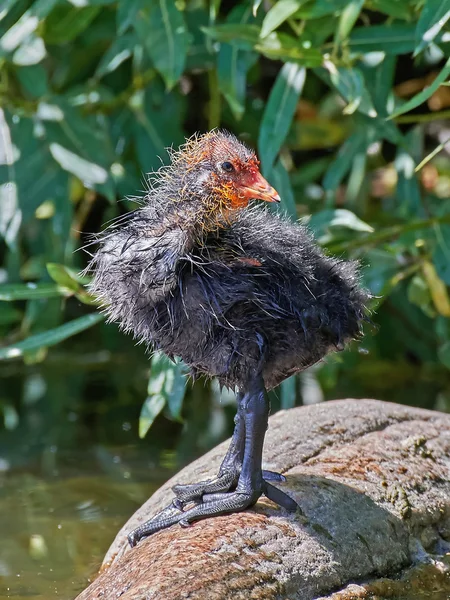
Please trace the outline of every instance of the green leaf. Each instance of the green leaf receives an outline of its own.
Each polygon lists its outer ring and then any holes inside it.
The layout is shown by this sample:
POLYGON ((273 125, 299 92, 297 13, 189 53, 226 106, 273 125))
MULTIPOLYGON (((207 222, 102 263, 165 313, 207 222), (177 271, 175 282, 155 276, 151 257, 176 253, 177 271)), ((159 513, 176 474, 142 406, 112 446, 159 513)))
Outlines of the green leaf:
POLYGON ((349 0, 316 0, 313 2, 309 2, 298 10, 295 16, 296 18, 307 19, 316 19, 330 15, 336 15, 346 8, 349 0))
POLYGON ((336 158, 326 171, 323 181, 323 186, 325 190, 335 191, 351 167, 354 157, 362 151, 366 149, 368 144, 367 136, 365 131, 357 131, 348 138, 338 151, 336 158))
POLYGON ((92 162, 90 162, 65 148, 59 144, 55 143, 51 143, 49 147, 51 153, 53 157, 60 165, 63 169, 75 175, 82 181, 88 184, 104 184, 108 178, 108 173, 104 168, 92 162))
POLYGON ((147 397, 142 407, 139 424, 139 434, 141 438, 145 436, 157 415, 167 406, 171 417, 180 421, 182 405, 185 393, 185 366, 182 362, 173 363, 162 353, 158 352, 153 355, 151 366, 151 371, 148 384, 147 397))
POLYGON ((4 284, 0 285, 0 301, 11 301, 59 297, 72 295, 72 291, 69 287, 58 285, 54 283, 29 283, 25 284, 21 283, 16 283, 12 284, 4 284))
POLYGON ((450 225, 435 225, 436 237, 436 246, 433 253, 433 262, 439 277, 450 287, 450 225))
POLYGON ((134 25, 136 21, 139 10, 142 4, 142 0, 119 0, 116 18, 117 28, 118 35, 122 35, 126 30, 134 25))
POLYGON ((289 174, 280 160, 279 159, 269 173, 264 172, 264 174, 279 194, 281 199, 280 204, 274 204, 269 207, 275 211, 282 214, 288 214, 292 221, 296 221, 298 217, 294 194, 290 180, 289 174))
POLYGON ((330 238, 329 234, 332 229, 344 228, 359 232, 370 233, 374 231, 370 225, 360 219, 352 212, 346 209, 329 209, 318 212, 311 216, 307 222, 309 227, 313 232, 316 238, 323 243, 326 238, 327 242, 330 238))
POLYGON ((92 22, 102 10, 100 6, 84 6, 80 7, 64 4, 60 4, 51 14, 46 21, 43 36, 46 42, 53 45, 66 43, 74 40, 89 27, 92 22))
POLYGON ((213 27, 203 27, 202 29, 206 35, 210 36, 222 42, 230 43, 246 50, 253 48, 261 54, 272 60, 279 60, 295 62, 306 67, 318 67, 322 62, 322 54, 317 48, 313 48, 309 39, 300 38, 296 39, 289 35, 282 33, 273 32, 263 39, 259 39, 259 27, 256 25, 234 25, 226 24, 213 27))
POLYGON ((336 43, 341 44, 348 36, 355 24, 359 16, 364 4, 364 0, 351 0, 341 13, 335 39, 336 43))
POLYGON ((164 408, 167 400, 160 394, 155 394, 147 397, 141 409, 139 420, 139 436, 142 440, 146 435, 156 418, 164 408))
POLYGON ((13 51, 31 34, 36 30, 39 24, 40 20, 45 18, 52 10, 59 0, 37 0, 0 39, 0 48, 7 52, 13 51))
POLYGON ((179 79, 184 69, 189 41, 189 35, 186 28, 183 14, 177 7, 176 3, 171 0, 157 0, 149 5, 144 1, 141 6, 135 24, 136 31, 141 41, 145 47, 156 68, 164 78, 167 88, 171 89, 179 79))
POLYGON ((27 352, 49 347, 57 344, 91 327, 104 319, 103 315, 99 313, 93 313, 76 319, 50 330, 31 336, 20 342, 1 348, 0 349, 0 360, 16 358, 27 352))
POLYGON ((381 12, 388 15, 399 19, 408 21, 411 20, 413 5, 407 0, 369 0, 366 5, 368 9, 381 12))
POLYGON ((430 85, 426 86, 422 91, 406 102, 388 118, 392 119, 419 106, 431 97, 432 94, 439 88, 442 83, 444 83, 450 74, 450 58, 449 58, 440 72, 430 85))
POLYGON ((422 275, 416 274, 409 282, 407 290, 408 300, 420 308, 427 316, 433 317, 435 313, 432 306, 430 290, 422 275))
POLYGON ((306 0, 278 0, 269 10, 266 15, 262 24, 260 37, 264 38, 277 28, 288 19, 300 8, 302 4, 305 4, 306 0))
POLYGON ((415 24, 399 23, 390 25, 372 25, 369 27, 358 27, 353 29, 350 35, 348 43, 352 52, 359 52, 363 53, 384 51, 387 54, 405 54, 413 51, 415 43, 415 24))
POLYGON ((314 70, 320 77, 331 84, 339 93, 343 97, 347 104, 343 111, 344 114, 352 114, 357 111, 372 117, 376 117, 377 113, 373 105, 372 100, 365 86, 363 74, 358 68, 351 68, 337 67, 330 61, 325 61, 326 69, 322 68, 314 70))
POLYGON ((438 357, 441 363, 449 369, 450 369, 450 341, 448 341, 438 348, 438 357))
MULTIPOLYGON (((217 56, 217 72, 220 91, 221 91, 228 103, 232 112, 237 120, 241 118, 244 112, 247 87, 247 72, 255 63, 257 59, 257 54, 253 52, 241 49, 237 45, 222 43, 217 56)), ((227 18, 227 22, 232 23, 243 24, 251 18, 251 7, 239 5, 234 11, 233 9, 227 18)))
POLYGON ((398 212, 403 218, 408 219, 421 216, 422 212, 422 205, 420 185, 415 171, 416 163, 415 155, 421 155, 423 147, 422 139, 423 133, 423 128, 419 126, 410 130, 406 137, 408 144, 407 148, 398 147, 394 163, 397 174, 397 181, 396 194, 399 206, 398 212))
POLYGON ((323 58, 321 53, 317 48, 313 48, 309 39, 295 38, 289 35, 282 33, 273 32, 265 38, 260 40, 254 46, 255 50, 270 59, 294 62, 302 66, 309 67, 316 67, 322 64, 323 58))
POLYGON ((50 276, 55 282, 61 286, 65 287, 74 291, 74 292, 79 290, 80 286, 79 282, 75 279, 67 268, 63 265, 55 263, 47 263, 46 267, 48 272, 50 276))
POLYGON ((259 133, 258 145, 259 155, 264 169, 269 172, 289 130, 305 80, 306 70, 293 63, 286 63, 281 69, 273 86, 263 115, 259 133))
POLYGON ((43 39, 33 34, 32 34, 27 37, 15 51, 12 60, 15 65, 24 66, 35 65, 42 61, 46 54, 46 50, 43 39))
POLYGON ((376 111, 382 118, 388 115, 388 107, 394 106, 392 91, 395 73, 395 69, 397 64, 397 57, 393 55, 384 54, 383 58, 378 64, 371 66, 365 64, 361 65, 360 69, 364 76, 365 86, 369 93, 376 111))
POLYGON ((259 37, 259 26, 255 24, 225 24, 221 25, 201 28, 205 34, 221 42, 237 44, 247 50, 257 44, 259 37))
POLYGON ((105 75, 114 71, 126 60, 131 57, 135 45, 137 41, 137 37, 133 32, 120 37, 116 38, 103 56, 96 70, 95 75, 98 79, 105 75))
POLYGON ((450 18, 450 0, 426 0, 420 14, 415 33, 415 41, 416 47, 414 51, 414 56, 416 56, 431 44, 450 18))
POLYGON ((16 74, 25 93, 34 98, 39 98, 49 93, 47 72, 43 65, 37 65, 20 67, 16 69, 16 74))
POLYGON ((168 156, 165 149, 172 145, 176 147, 183 142, 184 138, 180 121, 183 115, 183 106, 181 96, 173 94, 165 95, 162 82, 159 82, 160 90, 156 82, 153 86, 142 93, 135 94, 130 105, 136 116, 134 127, 135 132, 136 148, 142 171, 148 173, 158 169, 162 161, 167 162, 168 156))
MULTIPOLYGON (((3 304, 0 309, 0 326, 10 325, 17 322, 21 321, 22 317, 22 312, 13 306, 9 304, 3 304)), ((1 293, 1 286, 0 288, 0 295, 1 293)))

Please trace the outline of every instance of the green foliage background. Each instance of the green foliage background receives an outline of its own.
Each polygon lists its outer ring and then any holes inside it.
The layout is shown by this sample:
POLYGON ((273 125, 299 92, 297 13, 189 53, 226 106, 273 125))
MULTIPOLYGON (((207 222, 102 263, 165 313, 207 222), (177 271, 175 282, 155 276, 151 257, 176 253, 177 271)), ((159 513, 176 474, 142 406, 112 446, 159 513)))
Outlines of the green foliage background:
POLYGON ((202 383, 184 393, 184 368, 157 355, 152 361, 113 325, 106 325, 82 285, 86 282, 78 274, 88 261, 85 252, 76 252, 103 223, 134 207, 129 197, 146 188, 144 175, 167 160, 166 146, 177 146, 191 133, 224 126, 258 149, 264 174, 280 192, 283 210, 293 218, 306 217, 320 242, 332 253, 362 260, 365 283, 377 297, 373 318, 378 331, 369 330, 362 344, 283 384, 271 399, 274 409, 341 396, 369 396, 445 410, 450 409, 450 145, 450 58, 450 0, 293 0, 240 2, 147 0, 5 0, 0 6, 0 327, 0 404, 10 445, 26 436, 31 447, 43 438, 47 443, 78 438, 76 422, 80 414, 91 435, 99 437, 112 413, 132 422, 127 441, 134 439, 141 405, 140 434, 144 435, 159 413, 184 426, 169 424, 160 416, 154 429, 193 438, 200 449, 224 434, 231 421, 232 407, 218 426, 218 389, 202 383))

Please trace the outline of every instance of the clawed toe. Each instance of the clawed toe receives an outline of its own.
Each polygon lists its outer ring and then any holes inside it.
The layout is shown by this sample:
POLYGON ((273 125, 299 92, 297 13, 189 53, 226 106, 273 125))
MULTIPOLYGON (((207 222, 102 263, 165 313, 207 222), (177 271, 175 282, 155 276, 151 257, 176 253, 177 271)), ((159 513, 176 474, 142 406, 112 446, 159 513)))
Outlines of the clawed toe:
POLYGON ((286 480, 285 476, 280 473, 268 470, 263 470, 262 472, 262 476, 265 481, 281 482, 285 482, 286 480))
POLYGON ((174 507, 183 508, 188 502, 201 502, 205 494, 211 494, 227 492, 236 486, 239 476, 239 471, 234 469, 220 472, 218 476, 214 479, 192 484, 176 485, 171 488, 176 496, 174 507))
POLYGON ((186 528, 194 521, 210 517, 242 511, 254 505, 262 494, 280 506, 291 512, 299 510, 298 504, 284 492, 263 480, 262 489, 227 492, 218 492, 204 495, 198 503, 185 511, 185 503, 176 498, 173 500, 172 504, 145 523, 131 532, 128 536, 129 546, 134 547, 141 539, 177 523, 186 528))

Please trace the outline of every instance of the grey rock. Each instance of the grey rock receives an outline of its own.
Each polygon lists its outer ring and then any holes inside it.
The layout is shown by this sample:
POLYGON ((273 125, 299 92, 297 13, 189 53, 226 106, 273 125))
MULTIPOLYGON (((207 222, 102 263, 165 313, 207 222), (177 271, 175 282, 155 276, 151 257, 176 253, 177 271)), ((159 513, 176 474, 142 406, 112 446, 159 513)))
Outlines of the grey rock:
POLYGON ((365 583, 387 575, 399 574, 406 568, 429 561, 432 553, 443 553, 450 543, 450 415, 373 400, 341 400, 279 412, 271 418, 265 446, 265 467, 286 474, 287 481, 281 486, 300 504, 301 512, 290 514, 262 498, 252 510, 199 522, 186 529, 175 526, 147 538, 132 550, 127 545, 126 534, 167 505, 172 500, 171 485, 210 478, 216 473, 227 444, 222 444, 184 469, 162 487, 135 513, 118 534, 106 556, 101 574, 77 599, 120 598, 124 600, 176 600, 184 598, 212 600, 283 599, 310 600, 321 598, 369 598, 365 583), (342 596, 328 596, 342 591, 342 596))

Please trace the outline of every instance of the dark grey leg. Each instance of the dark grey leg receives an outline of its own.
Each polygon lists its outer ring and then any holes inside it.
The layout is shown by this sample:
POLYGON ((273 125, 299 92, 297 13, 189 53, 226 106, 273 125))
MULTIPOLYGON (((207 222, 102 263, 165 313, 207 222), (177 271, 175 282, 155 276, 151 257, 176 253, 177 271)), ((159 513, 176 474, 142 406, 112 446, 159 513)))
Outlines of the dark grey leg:
MULTIPOLYGON (((243 423, 238 419, 230 448, 224 460, 225 466, 228 466, 228 458, 234 466, 237 457, 243 452, 242 461, 235 490, 226 493, 210 490, 209 485, 203 486, 201 496, 197 492, 194 498, 200 502, 195 506, 185 511, 178 506, 171 505, 128 535, 130 546, 135 546, 140 539, 176 523, 185 526, 196 520, 232 512, 242 511, 256 503, 259 497, 264 493, 269 498, 289 510, 297 510, 297 504, 285 493, 266 482, 263 478, 263 472, 261 468, 263 444, 268 421, 269 405, 264 389, 262 378, 258 377, 252 383, 242 397, 239 409, 243 416, 243 423)), ((219 471, 219 477, 211 482, 215 488, 220 477, 219 471)))
POLYGON ((234 420, 235 426, 228 450, 221 464, 217 477, 211 480, 191 484, 179 485, 175 485, 172 489, 176 496, 174 502, 174 506, 181 509, 187 502, 200 502, 204 493, 209 493, 226 492, 236 486, 241 469, 244 451, 244 419, 242 407, 243 394, 238 392, 237 399, 237 413, 234 420))
MULTIPOLYGON (((200 502, 205 494, 212 494, 230 491, 236 487, 242 467, 242 463, 244 455, 245 439, 245 412, 244 401, 245 395, 240 392, 237 396, 237 413, 235 419, 235 427, 228 450, 221 464, 217 477, 213 479, 191 484, 182 484, 173 486, 172 489, 176 497, 173 502, 174 507, 181 509, 189 502, 200 502)), ((264 481, 285 482, 285 477, 281 474, 273 471, 263 470, 262 473, 264 481)))

